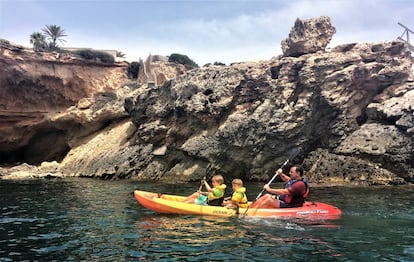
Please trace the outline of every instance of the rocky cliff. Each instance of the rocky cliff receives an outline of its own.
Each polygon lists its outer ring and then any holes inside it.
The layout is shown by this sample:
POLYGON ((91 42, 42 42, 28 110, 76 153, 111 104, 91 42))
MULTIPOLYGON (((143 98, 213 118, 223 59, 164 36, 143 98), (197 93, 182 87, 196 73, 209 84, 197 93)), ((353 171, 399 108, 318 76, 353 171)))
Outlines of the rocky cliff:
POLYGON ((281 42, 284 52, 282 56, 265 61, 239 63, 224 67, 211 66, 192 70, 167 81, 161 86, 143 85, 133 90, 126 88, 101 103, 96 103, 96 99, 85 101, 86 107, 78 104, 77 108, 58 117, 61 124, 67 116, 91 119, 84 126, 90 125, 97 118, 107 119, 107 124, 95 127, 96 133, 82 134, 80 127, 74 133, 68 151, 60 163, 36 167, 35 171, 66 175, 97 176, 108 178, 126 178, 177 181, 199 180, 203 176, 221 173, 228 179, 239 177, 246 180, 267 180, 287 157, 290 149, 301 147, 303 152, 293 161, 303 164, 312 183, 349 184, 401 184, 414 182, 414 156, 413 152, 414 114, 414 88, 411 55, 405 43, 398 41, 379 43, 352 43, 325 50, 335 30, 326 16, 316 19, 296 21, 289 38, 281 42))
POLYGON ((87 61, 68 54, 63 54, 40 52, 19 48, 4 44, 0 48, 0 154, 1 164, 12 164, 18 162, 38 163, 44 160, 61 160, 70 149, 66 137, 72 135, 69 130, 74 129, 83 129, 85 133, 92 132, 100 128, 100 126, 84 126, 80 123, 60 121, 56 122, 50 120, 58 114, 75 105, 83 98, 91 97, 95 94, 113 92, 120 87, 126 80, 126 63, 109 64, 87 61))
POLYGON ((152 153, 140 161, 134 161, 135 165, 140 167, 136 173, 141 178, 196 180, 205 174, 222 173, 229 177, 241 177, 245 179, 266 179, 286 159, 289 149, 300 146, 305 152, 295 161, 304 163, 312 182, 379 184, 396 184, 412 182, 414 173, 413 164, 413 93, 412 58, 407 46, 399 41, 369 44, 347 44, 328 50, 324 50, 335 30, 330 24, 329 18, 323 17, 314 21, 297 21, 291 32, 296 41, 284 40, 284 56, 267 61, 234 64, 225 68, 212 67, 194 70, 167 83, 159 88, 142 90, 137 96, 126 99, 125 107, 137 127, 137 138, 135 145, 141 148, 149 147, 152 153), (320 28, 326 29, 326 33, 322 35, 320 28), (299 34, 297 30, 307 32, 299 34))

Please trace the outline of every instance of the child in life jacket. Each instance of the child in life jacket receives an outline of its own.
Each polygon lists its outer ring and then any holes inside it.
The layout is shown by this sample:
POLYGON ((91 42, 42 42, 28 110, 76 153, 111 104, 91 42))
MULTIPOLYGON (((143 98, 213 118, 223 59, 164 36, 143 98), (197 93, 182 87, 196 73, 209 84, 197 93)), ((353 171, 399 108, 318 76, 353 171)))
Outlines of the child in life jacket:
POLYGON ((207 191, 203 192, 200 190, 194 193, 188 197, 184 200, 182 202, 188 203, 192 203, 202 205, 221 206, 223 202, 226 185, 224 183, 224 179, 222 175, 215 175, 212 179, 212 187, 208 184, 206 180, 202 179, 202 185, 204 185, 207 191))
POLYGON ((243 181, 240 179, 233 179, 232 184, 233 193, 231 197, 225 198, 223 205, 228 208, 238 208, 236 207, 246 208, 247 206, 248 200, 246 194, 246 189, 243 185, 243 181))

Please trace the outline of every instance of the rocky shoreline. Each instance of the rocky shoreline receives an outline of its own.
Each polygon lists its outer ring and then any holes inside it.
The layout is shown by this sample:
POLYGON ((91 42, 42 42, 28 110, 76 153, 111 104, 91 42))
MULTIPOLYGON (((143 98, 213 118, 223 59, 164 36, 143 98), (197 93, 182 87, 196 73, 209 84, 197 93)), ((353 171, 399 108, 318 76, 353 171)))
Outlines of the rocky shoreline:
MULTIPOLYGON (((0 60, 2 75, 7 77, 0 78, 4 102, 0 101, 1 114, 8 117, 0 121, 1 147, 0 156, 21 156, 15 163, 30 160, 27 155, 42 156, 31 165, 24 164, 0 169, 0 179, 6 179, 79 176, 109 179, 126 179, 185 182, 198 180, 205 175, 223 174, 227 180, 238 177, 248 181, 267 181, 286 158, 290 149, 300 147, 303 151, 293 162, 302 163, 312 184, 327 185, 400 185, 414 183, 414 94, 413 59, 405 43, 399 40, 381 43, 351 43, 327 49, 327 45, 336 31, 327 16, 314 19, 297 20, 288 38, 282 41, 283 55, 266 61, 243 62, 225 66, 211 66, 184 71, 180 69, 174 78, 166 79, 159 85, 148 82, 132 83, 118 66, 112 68, 106 65, 106 72, 89 65, 84 69, 92 71, 83 74, 87 80, 80 81, 82 74, 65 76, 49 71, 28 74, 24 69, 24 61, 13 63, 14 53, 2 50, 0 60), (79 80, 71 88, 80 88, 76 97, 68 93, 64 102, 57 102, 55 93, 40 91, 52 83, 57 94, 69 83, 75 83, 72 78, 79 80), (22 87, 22 83, 29 83, 24 97, 33 97, 31 112, 25 105, 9 102, 18 101, 11 91, 22 87), (34 90, 40 94, 37 101, 29 92, 34 90), (19 112, 21 117, 11 118, 11 112, 19 112), (46 80, 52 76, 54 80, 48 84, 46 80), (34 88, 30 83, 39 83, 34 88)), ((61 67, 60 72, 70 72, 61 67)))

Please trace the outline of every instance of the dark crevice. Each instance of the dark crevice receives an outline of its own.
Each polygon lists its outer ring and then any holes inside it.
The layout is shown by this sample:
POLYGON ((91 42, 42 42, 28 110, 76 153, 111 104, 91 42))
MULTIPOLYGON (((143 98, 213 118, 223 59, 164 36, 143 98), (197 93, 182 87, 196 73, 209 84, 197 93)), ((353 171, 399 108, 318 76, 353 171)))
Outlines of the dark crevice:
POLYGON ((314 96, 311 101, 311 111, 313 112, 311 117, 307 119, 305 126, 306 126, 305 134, 308 139, 310 148, 329 148, 329 138, 332 138, 331 129, 332 131, 332 125, 340 113, 338 109, 330 105, 320 94, 320 89, 316 88, 314 96))
POLYGON ((39 130, 31 139, 27 145, 18 149, 14 151, 0 152, 0 165, 17 165, 23 163, 25 163, 33 165, 37 165, 45 161, 56 161, 60 162, 66 155, 70 149, 66 141, 66 132, 61 130, 51 129, 46 130, 39 130))
POLYGON ((366 109, 363 109, 361 113, 356 119, 357 124, 360 126, 367 122, 368 118, 367 114, 366 113, 366 109))

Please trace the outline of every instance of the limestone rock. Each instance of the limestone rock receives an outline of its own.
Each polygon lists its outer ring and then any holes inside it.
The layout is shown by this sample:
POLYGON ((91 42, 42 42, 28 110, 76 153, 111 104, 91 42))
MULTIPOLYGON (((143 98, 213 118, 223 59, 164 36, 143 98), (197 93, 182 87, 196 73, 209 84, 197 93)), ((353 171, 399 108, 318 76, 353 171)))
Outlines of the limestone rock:
MULTIPOLYGON (((403 41, 376 43, 351 43, 323 51, 334 30, 328 19, 321 18, 311 22, 298 22, 310 44, 294 44, 286 51, 289 55, 266 61, 235 63, 229 66, 209 67, 194 69, 165 80, 162 84, 146 84, 95 93, 56 113, 48 111, 39 117, 37 128, 45 131, 32 140, 32 136, 25 142, 33 152, 45 151, 57 158, 50 145, 54 145, 64 153, 57 169, 53 166, 47 171, 72 176, 99 177, 109 179, 130 178, 140 180, 159 180, 171 183, 199 180, 203 176, 222 174, 227 181, 236 177, 246 180, 267 181, 287 158, 292 148, 300 147, 304 150, 292 162, 303 163, 311 183, 379 185, 414 183, 413 92, 414 88, 411 53, 403 41), (322 21, 318 27, 316 21, 322 21)), ((2 125, 9 128, 9 141, 25 138, 25 121, 19 125, 2 125)), ((38 161, 46 161, 44 154, 38 161)), ((9 171, 0 170, 0 176, 9 171)), ((43 167, 35 167, 39 171, 43 167)))
POLYGON ((8 168, 4 168, 0 167, 0 179, 7 180, 25 180, 29 179, 50 178, 61 178, 65 176, 58 171, 59 163, 54 161, 52 162, 44 162, 39 166, 30 165, 25 163, 8 168))
POLYGON ((284 56, 290 56, 297 57, 301 55, 311 53, 315 53, 318 51, 324 51, 326 47, 332 39, 332 35, 336 33, 336 29, 331 25, 330 18, 326 16, 320 16, 322 17, 306 20, 302 20, 298 18, 292 28, 288 38, 283 40, 281 44, 284 56))
POLYGON ((409 132, 412 112, 410 108, 412 84, 411 57, 406 46, 398 41, 378 44, 355 44, 315 54, 306 54, 299 57, 284 57, 267 61, 239 63, 219 69, 205 68, 190 71, 159 87, 142 88, 136 95, 125 100, 125 108, 137 128, 137 148, 150 144, 154 147, 168 146, 168 150, 165 155, 152 159, 144 170, 140 172, 140 177, 155 177, 161 180, 174 177, 178 179, 195 180, 207 174, 223 174, 227 177, 240 177, 244 179, 267 179, 286 158, 290 148, 300 146, 305 149, 305 155, 297 157, 296 162, 313 161, 312 152, 319 148, 328 152, 317 162, 323 166, 334 165, 326 171, 317 169, 317 174, 310 174, 315 182, 380 185, 378 184, 400 184, 413 181, 412 147, 413 139, 409 132), (398 110, 391 101, 397 97, 403 102, 398 110), (384 116, 383 112, 390 109, 394 107, 392 115, 384 116), (191 170, 192 176, 185 177, 186 170, 191 170), (336 165, 338 161, 343 165, 347 168, 336 165))
POLYGON ((11 49, 6 46, 0 45, 0 157, 2 164, 23 161, 31 163, 39 163, 45 160, 61 160, 69 149, 66 139, 72 124, 67 121, 55 125, 53 118, 56 118, 72 106, 76 105, 80 101, 79 106, 80 110, 85 109, 92 106, 90 100, 83 100, 99 93, 113 92, 122 86, 126 79, 126 63, 116 63, 112 65, 78 59, 68 54, 62 54, 58 55, 46 52, 37 52, 27 49, 11 49), (27 159, 20 159, 23 154, 27 159))
POLYGON ((72 147, 59 166, 59 171, 72 176, 99 177, 109 179, 114 178, 121 178, 129 174, 127 170, 132 168, 130 159, 131 153, 125 153, 134 148, 129 146, 129 139, 135 131, 135 127, 128 119, 124 121, 110 125, 97 134, 92 134, 88 136, 84 137, 83 141, 77 145, 72 147))
POLYGON ((307 178, 315 184, 348 185, 397 185, 406 183, 404 179, 386 169, 379 163, 372 162, 359 157, 358 156, 329 153, 328 150, 318 149, 316 151, 310 152, 303 164, 304 168, 307 170, 307 178))

